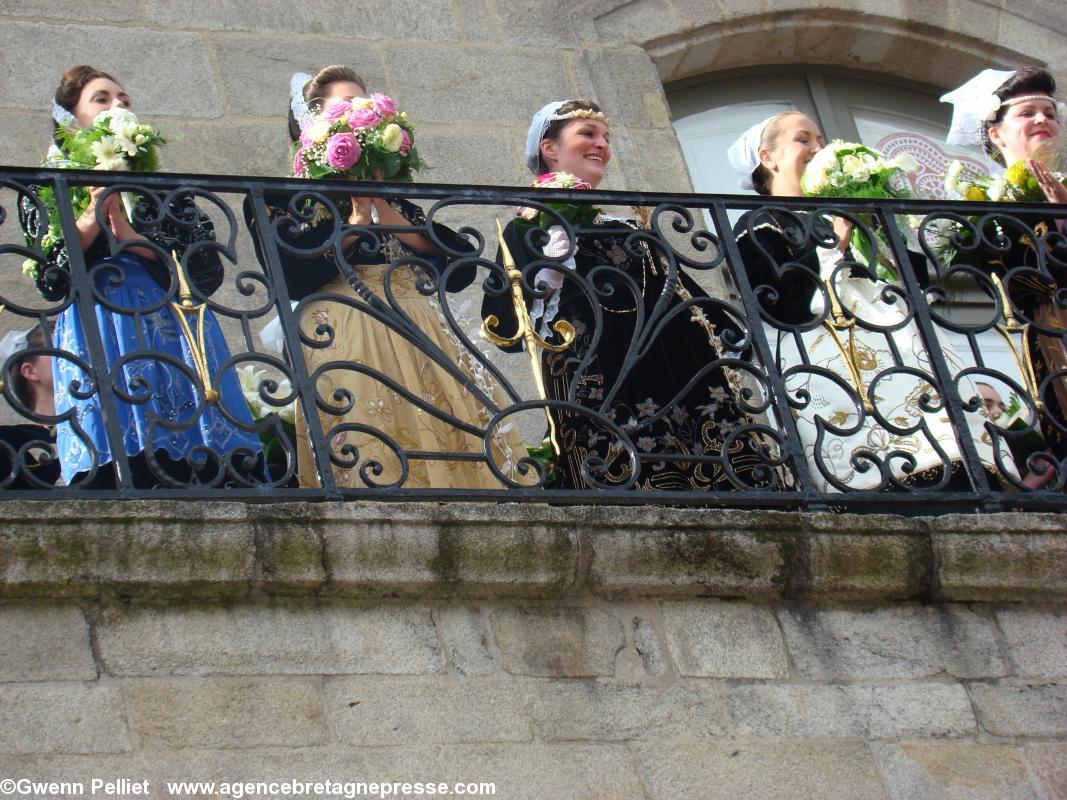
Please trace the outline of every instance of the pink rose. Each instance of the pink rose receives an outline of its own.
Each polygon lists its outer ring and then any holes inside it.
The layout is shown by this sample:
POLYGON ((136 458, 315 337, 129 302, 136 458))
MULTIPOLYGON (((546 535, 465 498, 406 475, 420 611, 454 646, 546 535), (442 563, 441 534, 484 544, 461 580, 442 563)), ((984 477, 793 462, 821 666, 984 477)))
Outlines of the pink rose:
POLYGON ((347 121, 352 130, 357 130, 369 128, 373 128, 381 122, 381 118, 377 112, 371 108, 354 109, 347 115, 347 121))
POLYGON ((349 133, 338 133, 329 137, 327 142, 326 159, 329 166, 340 171, 346 171, 357 163, 361 155, 361 147, 353 134, 349 133))
POLYGON ((323 111, 323 117, 332 124, 343 117, 351 108, 351 101, 339 100, 332 104, 323 111))
POLYGON ((374 110, 383 117, 394 116, 397 112, 397 107, 395 101, 388 96, 382 93, 373 93, 370 98, 372 102, 374 110))
POLYGON ((302 129, 300 133, 299 140, 302 147, 306 148, 310 147, 314 144, 307 133, 307 129, 302 129))
POLYGON ((298 147, 294 154, 292 166, 292 174, 296 177, 305 177, 306 172, 302 158, 303 150, 298 147))
POLYGON ((402 130, 400 146, 398 150, 399 155, 406 156, 411 148, 412 140, 409 134, 406 130, 402 130))

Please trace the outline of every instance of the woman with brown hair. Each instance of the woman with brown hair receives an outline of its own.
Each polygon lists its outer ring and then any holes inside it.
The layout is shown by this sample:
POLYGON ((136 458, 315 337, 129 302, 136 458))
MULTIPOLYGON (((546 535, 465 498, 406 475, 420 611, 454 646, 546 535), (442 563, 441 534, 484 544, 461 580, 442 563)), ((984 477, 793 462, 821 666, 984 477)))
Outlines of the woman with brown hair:
MULTIPOLYGON (((1039 429, 1057 464, 1046 453, 1032 457, 1034 474, 1044 474, 1043 484, 1055 479, 1061 487, 1067 474, 1067 358, 1067 314, 1058 298, 1067 282, 1067 239, 1064 235, 1065 215, 1050 213, 987 212, 978 231, 960 225, 953 269, 974 268, 988 276, 983 289, 1010 307, 1003 309, 1023 335, 1021 347, 1013 345, 1023 365, 1023 394, 1031 396, 1025 414, 1032 428, 1039 429)), ((981 145, 992 160, 1012 173, 1024 171, 1032 175, 1040 194, 1050 203, 1067 204, 1067 187, 1052 174, 1060 162, 1066 106, 1056 98, 1056 80, 1046 69, 1031 66, 1016 70, 985 70, 940 99, 953 104, 953 120, 947 140, 952 144, 981 145)))
POLYGON ((26 331, 9 331, 0 341, 0 365, 8 364, 5 383, 14 397, 9 399, 14 410, 29 421, 8 425, 0 425, 0 489, 45 489, 57 482, 60 476, 60 466, 55 451, 55 430, 52 425, 55 415, 51 356, 43 351, 49 346, 44 331, 39 324, 26 331))
MULTIPOLYGON (((456 335, 441 308, 436 291, 441 279, 450 293, 467 287, 475 276, 476 264, 461 262, 473 249, 449 228, 427 220, 422 210, 412 202, 331 189, 269 196, 271 229, 266 236, 254 224, 251 228, 260 258, 265 264, 264 239, 274 237, 289 296, 296 301, 303 355, 316 395, 319 420, 327 442, 334 478, 340 488, 496 489, 529 483, 533 472, 522 462, 528 457, 512 421, 492 421, 504 403, 493 376, 456 335)), ((368 96, 364 81, 346 66, 332 65, 312 76, 294 75, 288 128, 294 146, 334 103, 368 96)), ((299 484, 316 487, 320 482, 305 415, 299 413, 295 430, 299 484)))
MULTIPOLYGON (((77 219, 78 242, 59 241, 46 256, 35 259, 38 292, 48 301, 62 303, 55 327, 55 347, 66 352, 53 358, 56 416, 64 421, 57 432, 64 481, 99 488, 116 486, 113 445, 124 446, 135 487, 248 484, 264 479, 259 437, 251 430, 251 418, 233 370, 219 374, 218 370, 231 355, 215 316, 205 309, 202 342, 191 342, 169 303, 177 297, 179 285, 170 254, 177 253, 189 278, 194 299, 200 302, 218 288, 224 276, 217 252, 205 244, 215 240, 211 220, 197 209, 190 196, 178 194, 163 208, 165 192, 140 192, 132 219, 128 217, 118 192, 93 186, 88 207, 77 219), (83 319, 71 291, 72 246, 78 249, 94 287, 94 317, 83 319), (101 407, 101 392, 113 391, 122 442, 110 442, 101 407), (93 364, 85 331, 85 325, 95 325, 102 341, 107 364, 93 364), (114 388, 107 388, 86 371, 85 364, 109 371, 114 388), (205 369, 212 386, 206 386, 199 369, 205 369)), ((130 108, 130 96, 112 76, 86 64, 66 70, 53 100, 53 128, 89 128, 101 112, 130 108)), ((20 203, 20 220, 30 246, 38 249, 50 223, 44 206, 25 195, 20 203)))

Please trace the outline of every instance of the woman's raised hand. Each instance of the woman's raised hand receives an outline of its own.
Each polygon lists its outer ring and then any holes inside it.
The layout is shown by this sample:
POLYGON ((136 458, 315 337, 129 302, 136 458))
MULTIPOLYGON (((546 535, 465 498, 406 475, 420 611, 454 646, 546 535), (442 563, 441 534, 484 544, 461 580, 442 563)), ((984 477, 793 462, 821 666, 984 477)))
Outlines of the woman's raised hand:
POLYGON ((76 221, 79 237, 79 242, 83 250, 87 249, 95 240, 101 231, 96 215, 97 207, 101 197, 106 187, 89 187, 90 201, 88 205, 76 221))
POLYGON ((1030 158, 1028 162, 1029 168, 1046 197, 1048 201, 1054 203, 1067 204, 1067 189, 1051 172, 1042 162, 1030 158))
POLYGON ((838 239, 836 247, 839 251, 843 252, 850 246, 853 227, 852 223, 843 217, 835 216, 832 224, 834 232, 838 239))

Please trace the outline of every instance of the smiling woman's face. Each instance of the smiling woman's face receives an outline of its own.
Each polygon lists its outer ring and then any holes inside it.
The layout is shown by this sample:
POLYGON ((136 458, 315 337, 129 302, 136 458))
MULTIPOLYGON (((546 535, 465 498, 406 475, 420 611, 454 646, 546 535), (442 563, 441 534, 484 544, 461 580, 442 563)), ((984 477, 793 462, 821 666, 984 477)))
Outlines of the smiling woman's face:
POLYGON ((1060 130, 1055 103, 1047 99, 1033 99, 1016 103, 1008 107, 1002 120, 988 129, 989 139, 1000 150, 1009 166, 1017 161, 1041 157, 1058 149, 1060 130))
POLYGON ((800 113, 791 113, 778 120, 778 133, 772 148, 762 148, 759 153, 762 164, 772 173, 772 194, 780 196, 801 196, 800 181, 805 169, 815 154, 825 146, 825 140, 817 125, 805 115, 800 113))
POLYGON ((594 188, 603 180, 606 168, 611 158, 610 133, 606 124, 602 120, 581 118, 569 121, 562 129, 557 139, 542 139, 541 146, 542 159, 550 171, 570 173, 586 181, 594 188))

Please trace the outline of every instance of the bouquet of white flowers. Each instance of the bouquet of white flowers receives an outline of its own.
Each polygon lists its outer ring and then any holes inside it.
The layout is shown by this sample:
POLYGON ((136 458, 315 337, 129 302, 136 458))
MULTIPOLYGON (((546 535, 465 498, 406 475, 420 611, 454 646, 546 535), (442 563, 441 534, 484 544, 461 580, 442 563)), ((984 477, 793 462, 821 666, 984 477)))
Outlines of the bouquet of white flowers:
MULTIPOLYGON (((57 144, 51 145, 41 166, 52 168, 115 171, 155 172, 158 168, 158 146, 167 141, 150 126, 139 123, 137 116, 127 109, 115 108, 100 112, 88 128, 60 127, 56 133, 57 144)), ((48 257, 63 237, 54 190, 48 187, 38 189, 38 196, 48 211, 48 229, 42 240, 42 250, 48 257)), ((90 204, 90 187, 77 186, 70 189, 72 209, 75 217, 80 216, 90 204)), ((37 276, 37 262, 28 259, 23 265, 23 272, 33 277, 37 276)), ((129 200, 124 196, 124 201, 129 212, 129 200)))
MULTIPOLYGON (((906 185, 905 174, 918 169, 918 163, 907 153, 888 160, 877 151, 864 145, 835 140, 818 152, 808 164, 801 179, 801 188, 806 196, 837 198, 906 199, 912 196, 906 185)), ((869 264, 871 259, 871 245, 859 230, 853 230, 851 245, 854 251, 869 264)), ((897 280, 896 272, 883 258, 879 258, 875 270, 878 277, 887 281, 897 280)), ((883 234, 880 230, 877 234, 886 251, 890 250, 883 234)))

